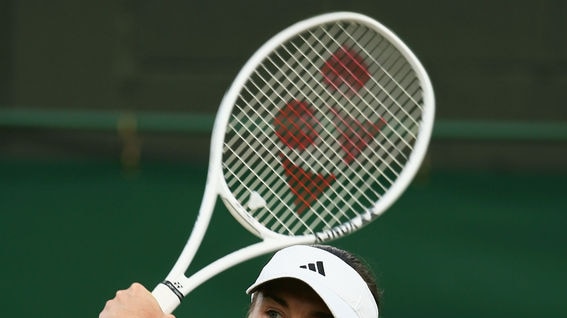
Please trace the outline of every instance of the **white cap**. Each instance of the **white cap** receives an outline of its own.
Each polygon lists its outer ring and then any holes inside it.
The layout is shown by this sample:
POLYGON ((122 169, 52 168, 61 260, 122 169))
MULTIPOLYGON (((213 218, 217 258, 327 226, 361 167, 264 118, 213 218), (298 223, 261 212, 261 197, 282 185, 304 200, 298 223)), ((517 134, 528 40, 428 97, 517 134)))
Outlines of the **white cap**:
POLYGON ((337 256, 320 248, 310 246, 296 245, 278 251, 265 266, 254 284, 247 289, 247 293, 253 293, 258 286, 269 281, 281 278, 294 278, 302 281, 308 285, 320 296, 335 318, 379 318, 378 308, 374 298, 364 279, 350 266, 337 256))

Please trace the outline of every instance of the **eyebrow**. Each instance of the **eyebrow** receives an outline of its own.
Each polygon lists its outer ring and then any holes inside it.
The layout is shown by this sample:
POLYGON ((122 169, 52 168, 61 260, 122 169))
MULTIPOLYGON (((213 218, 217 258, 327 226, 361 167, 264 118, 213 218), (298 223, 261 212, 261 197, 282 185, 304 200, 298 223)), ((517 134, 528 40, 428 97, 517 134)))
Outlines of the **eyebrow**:
MULTIPOLYGON (((287 302, 283 299, 273 294, 269 293, 264 293, 264 297, 269 298, 273 300, 282 306, 286 308, 290 308, 287 302)), ((312 313, 311 312, 311 316, 317 318, 334 318, 334 316, 330 313, 317 311, 312 313)))
POLYGON ((289 308, 289 306, 287 302, 283 299, 273 294, 264 292, 264 297, 269 298, 273 300, 284 307, 289 308))

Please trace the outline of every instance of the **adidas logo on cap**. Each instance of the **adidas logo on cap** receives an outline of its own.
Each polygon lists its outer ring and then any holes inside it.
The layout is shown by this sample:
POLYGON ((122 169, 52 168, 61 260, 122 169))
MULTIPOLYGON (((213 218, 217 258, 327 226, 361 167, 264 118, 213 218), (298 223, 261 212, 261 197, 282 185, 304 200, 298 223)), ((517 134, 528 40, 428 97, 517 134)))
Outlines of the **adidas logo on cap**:
POLYGON ((322 261, 318 261, 315 263, 307 263, 309 264, 298 266, 303 269, 307 269, 320 274, 320 275, 325 276, 325 272, 324 268, 323 263, 322 261))

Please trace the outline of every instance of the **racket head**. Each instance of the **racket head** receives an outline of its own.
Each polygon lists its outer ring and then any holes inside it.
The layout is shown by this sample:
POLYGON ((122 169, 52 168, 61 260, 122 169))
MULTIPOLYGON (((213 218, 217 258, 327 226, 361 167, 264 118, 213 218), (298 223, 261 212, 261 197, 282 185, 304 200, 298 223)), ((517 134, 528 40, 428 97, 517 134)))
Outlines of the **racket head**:
POLYGON ((212 133, 209 175, 218 185, 219 195, 235 218, 252 233, 262 238, 302 236, 308 241, 328 241, 348 234, 371 222, 388 209, 407 187, 417 172, 426 153, 434 121, 434 94, 430 80, 423 66, 412 52, 394 33, 372 18, 354 12, 337 12, 317 16, 292 25, 269 40, 247 61, 223 98, 212 133))

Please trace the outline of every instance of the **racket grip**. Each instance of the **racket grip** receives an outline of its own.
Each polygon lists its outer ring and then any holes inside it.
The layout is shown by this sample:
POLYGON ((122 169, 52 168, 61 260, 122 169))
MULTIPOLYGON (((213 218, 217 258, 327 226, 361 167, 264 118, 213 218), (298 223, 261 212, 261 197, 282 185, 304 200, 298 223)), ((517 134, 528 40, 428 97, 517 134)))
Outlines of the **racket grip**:
POLYGON ((164 283, 159 283, 152 292, 152 294, 156 299, 164 313, 169 314, 173 312, 177 307, 180 303, 183 296, 180 292, 175 289, 175 291, 173 290, 169 286, 164 283))

